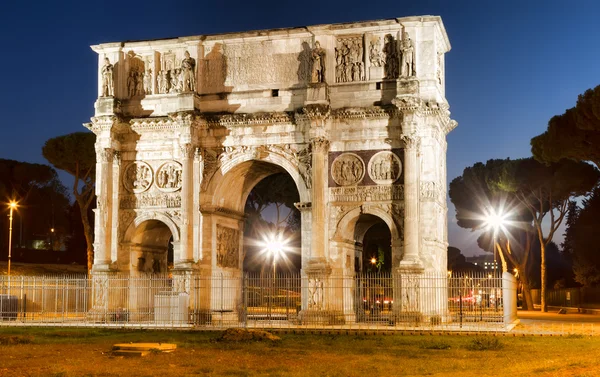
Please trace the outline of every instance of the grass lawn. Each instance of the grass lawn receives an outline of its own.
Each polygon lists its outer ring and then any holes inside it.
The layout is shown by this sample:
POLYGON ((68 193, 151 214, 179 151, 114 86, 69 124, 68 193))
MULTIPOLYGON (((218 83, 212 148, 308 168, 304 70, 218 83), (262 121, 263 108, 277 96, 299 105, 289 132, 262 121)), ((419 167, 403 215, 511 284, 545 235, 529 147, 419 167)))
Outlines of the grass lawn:
POLYGON ((498 337, 407 335, 305 335, 279 334, 281 341, 236 342, 219 340, 223 332, 197 332, 48 328, 0 328, 0 376, 255 376, 462 376, 600 376, 600 337, 498 337), (126 358, 113 356, 110 351, 113 344, 124 342, 163 342, 176 343, 179 348, 172 354, 153 353, 143 358, 126 358))

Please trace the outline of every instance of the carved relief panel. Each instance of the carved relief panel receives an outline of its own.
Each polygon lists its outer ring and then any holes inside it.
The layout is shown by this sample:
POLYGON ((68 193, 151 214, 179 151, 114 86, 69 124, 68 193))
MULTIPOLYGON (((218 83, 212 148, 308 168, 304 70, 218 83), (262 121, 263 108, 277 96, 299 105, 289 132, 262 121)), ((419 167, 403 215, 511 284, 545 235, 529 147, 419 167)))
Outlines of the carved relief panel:
POLYGON ((402 163, 403 155, 401 149, 396 149, 392 150, 360 150, 344 152, 329 152, 330 176, 329 187, 348 186, 356 185, 361 186, 388 184, 396 183, 402 174, 402 163))
POLYGON ((153 181, 153 170, 146 162, 140 161, 134 161, 125 168, 123 175, 123 184, 128 191, 135 193, 140 193, 149 189, 153 181))
POLYGON ((143 97, 147 93, 145 88, 152 87, 148 85, 148 80, 145 67, 150 67, 150 63, 149 65, 142 56, 138 55, 133 51, 130 51, 127 55, 128 71, 126 83, 127 83, 127 92, 129 98, 143 97))
POLYGON ((397 155, 389 151, 383 151, 375 154, 370 160, 368 164, 368 171, 369 175, 374 182, 378 184, 390 184, 396 181, 400 176, 402 169, 401 161, 397 155))
POLYGON ((344 153, 337 157, 332 163, 331 172, 333 178, 336 183, 341 186, 346 186, 355 185, 363 179, 365 171, 365 166, 363 160, 358 155, 350 153, 344 153))
POLYGON ((336 70, 335 74, 336 78, 336 82, 353 82, 365 80, 364 51, 363 36, 353 36, 351 37, 343 37, 337 39, 335 51, 336 66, 336 70))
POLYGON ((232 268, 239 268, 239 230, 218 225, 217 226, 217 265, 221 267, 232 268))
POLYGON ((173 161, 168 162, 160 166, 156 174, 156 185, 159 190, 165 192, 172 192, 180 190, 182 185, 182 167, 180 163, 173 161))

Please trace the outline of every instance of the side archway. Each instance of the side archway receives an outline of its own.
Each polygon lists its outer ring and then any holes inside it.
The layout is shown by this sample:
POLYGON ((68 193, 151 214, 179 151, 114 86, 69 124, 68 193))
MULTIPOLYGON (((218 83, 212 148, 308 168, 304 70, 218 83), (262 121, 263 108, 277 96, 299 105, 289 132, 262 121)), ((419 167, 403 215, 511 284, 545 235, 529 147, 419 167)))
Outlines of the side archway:
POLYGON ((129 258, 129 268, 132 273, 164 273, 168 271, 169 255, 173 252, 173 248, 178 246, 180 237, 179 228, 171 218, 161 213, 147 213, 139 216, 131 223, 126 232, 122 246, 125 250, 126 254, 129 258))

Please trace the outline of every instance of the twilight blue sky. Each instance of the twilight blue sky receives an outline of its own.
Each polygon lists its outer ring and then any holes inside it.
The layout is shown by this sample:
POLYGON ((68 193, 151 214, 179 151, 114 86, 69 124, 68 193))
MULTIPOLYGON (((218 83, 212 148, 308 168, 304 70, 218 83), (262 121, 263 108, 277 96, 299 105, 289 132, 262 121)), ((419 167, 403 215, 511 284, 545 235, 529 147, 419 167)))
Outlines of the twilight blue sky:
MULTIPOLYGON (((544 130, 550 117, 574 105, 578 94, 600 83, 600 3, 593 1, 443 1, 269 1, 148 1, 140 2, 114 1, 6 1, 0 7, 1 82, 0 101, 2 136, 0 140, 0 157, 42 163, 41 148, 47 138, 84 129, 80 126, 92 116, 96 90, 97 57, 88 46, 105 42, 159 38, 390 18, 417 15, 441 15, 453 48, 446 56, 446 74, 447 96, 453 117, 460 124, 448 137, 448 181, 461 174, 464 167, 493 158, 516 158, 530 156, 529 139, 544 130)), ((465 254, 479 253, 474 235, 460 229, 450 220, 450 245, 462 248, 465 254)), ((454 219, 454 210, 450 203, 450 219, 454 219)))

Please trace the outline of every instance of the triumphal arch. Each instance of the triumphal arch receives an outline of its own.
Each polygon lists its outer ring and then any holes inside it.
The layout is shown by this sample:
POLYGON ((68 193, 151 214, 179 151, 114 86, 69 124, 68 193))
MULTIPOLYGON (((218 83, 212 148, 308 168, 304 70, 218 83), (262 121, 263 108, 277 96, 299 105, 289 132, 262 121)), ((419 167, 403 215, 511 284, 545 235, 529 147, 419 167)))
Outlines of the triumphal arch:
MULTIPOLYGON (((394 275, 399 277, 446 272, 447 225, 446 184, 446 134, 455 127, 445 96, 444 55, 451 49, 442 21, 435 15, 364 22, 186 37, 148 41, 107 43, 91 47, 98 55, 98 95, 93 119, 85 126, 97 135, 95 250, 93 273, 97 278, 117 272, 132 274, 166 272, 166 248, 171 241, 174 253, 173 275, 181 291, 190 291, 189 278, 220 273, 236 276, 241 275, 245 200, 254 186, 268 175, 285 171, 294 181, 300 196, 302 272, 308 285, 302 299, 302 311, 332 310, 331 304, 344 290, 327 290, 330 276, 354 277, 362 237, 374 222, 383 221, 390 231, 394 275)), ((95 301, 106 299, 100 290, 95 301)))

